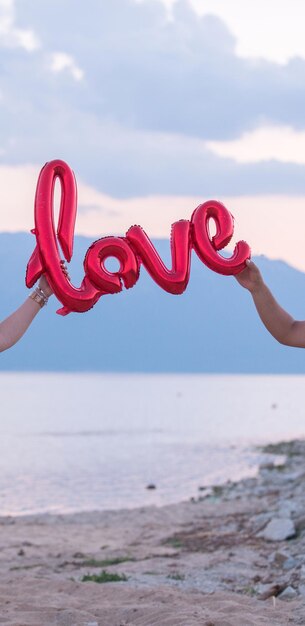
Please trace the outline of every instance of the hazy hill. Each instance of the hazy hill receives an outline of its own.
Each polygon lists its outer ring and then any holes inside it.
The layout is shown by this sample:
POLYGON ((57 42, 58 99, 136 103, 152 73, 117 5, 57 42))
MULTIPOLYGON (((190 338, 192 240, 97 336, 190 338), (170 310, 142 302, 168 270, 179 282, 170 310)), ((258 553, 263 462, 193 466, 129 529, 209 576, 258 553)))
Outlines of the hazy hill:
MULTIPOLYGON (((72 314, 64 318, 55 314, 58 304, 54 299, 39 314, 25 337, 12 349, 0 355, 1 370, 80 370, 139 372, 270 372, 305 373, 305 351, 283 347, 272 339, 259 321, 249 294, 238 285, 234 278, 220 276, 205 268, 193 253, 190 284, 183 296, 173 296, 162 291, 142 269, 140 279, 134 288, 117 295, 103 297, 92 311, 84 314, 72 314)), ((34 237, 24 233, 12 234, 0 234, 0 282, 1 286, 0 319, 4 317, 26 297, 27 291, 24 285, 25 267, 34 244, 34 237)), ((305 275, 282 262, 261 258, 257 260, 266 280, 282 304, 297 318, 305 318, 305 275)), ((71 271, 73 283, 79 284, 82 273, 83 256, 92 240, 77 236, 71 271)), ((163 259, 169 259, 169 244, 167 240, 154 241, 163 259)))

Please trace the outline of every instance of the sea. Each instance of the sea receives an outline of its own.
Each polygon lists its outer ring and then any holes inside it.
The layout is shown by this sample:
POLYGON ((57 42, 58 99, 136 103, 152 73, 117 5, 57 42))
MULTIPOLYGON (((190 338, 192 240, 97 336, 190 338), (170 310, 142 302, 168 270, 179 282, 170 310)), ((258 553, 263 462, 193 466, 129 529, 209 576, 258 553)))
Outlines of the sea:
POLYGON ((149 505, 159 506, 198 497, 202 491, 214 485, 255 475, 262 460, 261 445, 305 436, 305 376, 166 374, 41 373, 0 373, 1 418, 0 423, 0 515, 20 515, 38 513, 58 513, 138 507, 149 505))

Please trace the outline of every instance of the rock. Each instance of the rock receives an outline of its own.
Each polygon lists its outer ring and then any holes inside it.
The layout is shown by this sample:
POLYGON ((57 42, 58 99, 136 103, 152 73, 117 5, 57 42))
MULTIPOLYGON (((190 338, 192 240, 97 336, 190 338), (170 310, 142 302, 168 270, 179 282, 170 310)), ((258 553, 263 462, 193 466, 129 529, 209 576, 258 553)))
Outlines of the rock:
POLYGON ((289 500, 281 500, 277 515, 280 517, 284 517, 285 518, 290 517, 291 514, 296 512, 297 506, 296 502, 289 500))
POLYGON ((298 595, 297 591, 292 587, 290 586, 288 586, 279 594, 278 598, 282 600, 290 600, 295 599, 298 595))
POLYGON ((259 467, 260 470, 266 470, 270 471, 274 469, 275 466, 273 462, 263 462, 259 467))
POLYGON ((300 585, 298 591, 299 589, 300 596, 301 594, 304 598, 305 594, 305 585, 300 585))
POLYGON ((289 559, 289 554, 284 553, 286 552, 280 552, 278 551, 270 555, 269 561, 280 567, 283 567, 284 562, 288 559, 289 559))
POLYGON ((298 561, 292 557, 291 557, 287 559, 286 559, 283 564, 283 569, 285 570, 289 570, 294 568, 297 567, 298 563, 298 561))
POLYGON ((305 514, 298 516, 295 522, 296 528, 298 532, 305 530, 305 514))
POLYGON ((271 597, 277 597, 283 590, 285 586, 285 585, 278 583, 280 584, 260 584, 257 589, 258 593, 258 599, 261 600, 266 600, 271 597))
POLYGON ((251 517, 249 521, 250 526, 252 532, 257 533, 263 529, 266 525, 271 520, 272 516, 273 515, 268 512, 266 513, 260 513, 251 517))
POLYGON ((154 490, 156 489, 156 485, 152 483, 151 483, 147 485, 146 488, 146 489, 150 490, 154 490))
POLYGON ((285 570, 289 570, 294 568, 298 566, 299 562, 294 558, 288 554, 284 552, 274 552, 269 559, 270 562, 273 563, 280 568, 284 569, 285 570))
POLYGON ((258 537, 261 537, 269 541, 282 541, 294 537, 296 533, 296 530, 293 522, 290 518, 286 518, 273 518, 262 531, 257 534, 258 537))

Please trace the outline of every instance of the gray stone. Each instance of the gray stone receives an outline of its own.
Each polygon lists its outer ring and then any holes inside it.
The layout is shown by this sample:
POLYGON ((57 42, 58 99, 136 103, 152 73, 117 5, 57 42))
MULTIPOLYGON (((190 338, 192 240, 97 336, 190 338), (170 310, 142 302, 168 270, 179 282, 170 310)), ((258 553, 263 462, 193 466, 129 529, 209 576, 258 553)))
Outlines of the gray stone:
POLYGON ((281 552, 277 551, 273 553, 272 553, 269 558, 268 560, 272 563, 273 563, 279 567, 283 567, 284 562, 291 557, 290 556, 290 555, 282 551, 281 552))
POLYGON ((265 539, 269 541, 282 541, 286 539, 294 537, 296 533, 296 530, 293 521, 289 518, 273 518, 261 532, 257 536, 265 539))
POLYGON ((261 513, 251 517, 249 521, 252 532, 256 533, 262 530, 271 519, 273 514, 269 513, 261 513))
POLYGON ((303 584, 304 585, 300 585, 298 589, 301 596, 302 595, 304 598, 305 594, 305 585, 303 584))
POLYGON ((298 507, 296 502, 291 500, 282 500, 279 505, 279 507, 277 515, 280 517, 290 517, 291 514, 296 512, 298 507))
POLYGON ((303 531, 305 528, 305 515, 303 514, 296 518, 295 523, 296 527, 299 532, 303 531))
POLYGON ((287 586, 281 594, 279 594, 278 598, 282 600, 290 600, 295 599, 298 595, 297 591, 292 587, 291 586, 287 586))
POLYGON ((297 567, 298 563, 298 561, 292 557, 290 557, 284 561, 283 566, 282 566, 284 570, 289 570, 294 568, 297 567))

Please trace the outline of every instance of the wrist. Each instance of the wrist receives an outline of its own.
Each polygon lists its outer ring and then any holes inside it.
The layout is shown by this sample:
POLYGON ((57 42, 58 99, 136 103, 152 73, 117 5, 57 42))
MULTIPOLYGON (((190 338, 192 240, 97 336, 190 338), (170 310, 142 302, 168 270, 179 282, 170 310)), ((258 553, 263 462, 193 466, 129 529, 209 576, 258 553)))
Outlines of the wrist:
POLYGON ((48 297, 46 295, 43 291, 43 290, 38 287, 36 287, 36 289, 30 294, 29 298, 36 302, 40 307, 41 308, 46 305, 48 301, 48 297))
POLYGON ((49 286, 47 285, 45 281, 43 282, 39 281, 38 286, 38 288, 43 294, 46 298, 49 298, 52 294, 53 293, 49 286))

